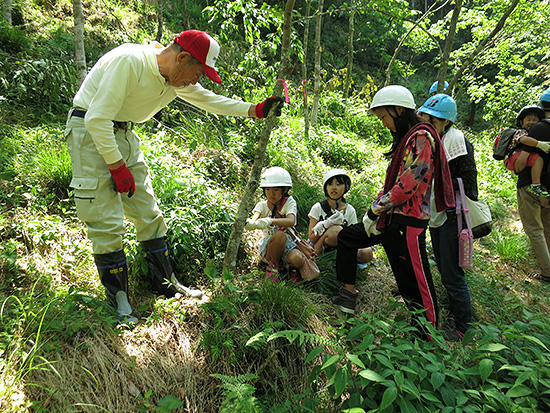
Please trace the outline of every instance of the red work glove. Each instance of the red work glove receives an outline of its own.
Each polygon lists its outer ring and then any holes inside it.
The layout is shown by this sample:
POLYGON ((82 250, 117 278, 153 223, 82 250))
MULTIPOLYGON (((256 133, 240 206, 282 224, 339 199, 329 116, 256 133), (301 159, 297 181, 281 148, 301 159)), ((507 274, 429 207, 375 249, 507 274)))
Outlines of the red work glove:
POLYGON ((114 184, 114 188, 115 192, 122 193, 128 192, 128 198, 132 197, 135 191, 135 182, 133 176, 125 164, 114 170, 110 169, 109 170, 112 176, 112 180, 114 184))
POLYGON ((259 118, 263 118, 267 117, 271 109, 274 108, 276 117, 281 115, 281 109, 283 105, 284 101, 281 97, 272 96, 257 104, 255 110, 256 116, 259 118))

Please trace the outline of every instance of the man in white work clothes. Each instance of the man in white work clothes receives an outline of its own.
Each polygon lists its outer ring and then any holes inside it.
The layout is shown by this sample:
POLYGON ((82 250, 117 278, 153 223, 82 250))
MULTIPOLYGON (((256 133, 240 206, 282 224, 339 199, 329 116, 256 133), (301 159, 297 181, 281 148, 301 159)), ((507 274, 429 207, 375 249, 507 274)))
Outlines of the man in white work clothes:
POLYGON ((148 45, 124 44, 110 51, 100 58, 87 75, 75 97, 68 117, 65 133, 72 161, 73 177, 70 185, 73 189, 78 217, 86 223, 89 237, 92 241, 95 262, 109 301, 116 308, 121 324, 135 324, 138 320, 128 300, 128 270, 122 244, 125 216, 134 223, 138 240, 145 251, 154 292, 171 298, 176 292, 200 297, 201 292, 183 286, 173 273, 165 239, 167 228, 155 198, 146 164, 140 148, 140 142, 131 125, 146 121, 177 97, 181 98, 197 107, 218 114, 264 118, 271 109, 280 115, 281 98, 271 97, 258 104, 247 103, 218 95, 202 87, 198 82, 204 74, 213 82, 222 83, 214 65, 219 53, 219 44, 205 32, 194 30, 183 31, 167 48, 155 42, 148 45))

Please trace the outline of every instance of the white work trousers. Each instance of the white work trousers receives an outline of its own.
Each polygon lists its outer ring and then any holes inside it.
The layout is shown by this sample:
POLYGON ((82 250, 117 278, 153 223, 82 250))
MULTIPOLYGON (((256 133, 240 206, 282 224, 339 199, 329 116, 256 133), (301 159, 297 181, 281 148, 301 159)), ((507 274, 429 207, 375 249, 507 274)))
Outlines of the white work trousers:
POLYGON ((138 241, 145 241, 165 236, 167 229, 162 214, 157 204, 146 164, 140 146, 139 139, 133 130, 115 129, 115 139, 124 161, 135 179, 135 194, 130 199, 127 193, 115 193, 111 176, 106 163, 97 150, 90 134, 86 131, 83 118, 72 116, 70 111, 65 132, 69 152, 71 156, 73 177, 70 185, 74 190, 77 215, 87 226, 89 239, 93 242, 93 254, 103 254, 123 250, 122 239, 125 233, 124 222, 125 216, 134 223, 138 241))

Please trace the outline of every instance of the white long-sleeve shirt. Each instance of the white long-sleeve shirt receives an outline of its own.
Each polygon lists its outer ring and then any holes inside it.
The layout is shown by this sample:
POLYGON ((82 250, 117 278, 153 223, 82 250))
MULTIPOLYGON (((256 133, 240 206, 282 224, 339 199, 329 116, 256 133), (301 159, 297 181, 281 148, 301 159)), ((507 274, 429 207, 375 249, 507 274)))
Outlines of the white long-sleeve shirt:
POLYGON ((73 107, 86 109, 85 125, 100 153, 108 164, 118 162, 122 157, 115 140, 112 121, 128 121, 139 123, 146 121, 177 97, 179 97, 201 109, 218 114, 240 116, 247 116, 251 104, 215 94, 198 84, 184 87, 174 87, 169 85, 159 71, 157 58, 162 46, 156 42, 149 45, 124 44, 110 51, 100 58, 89 72, 73 100, 73 107))

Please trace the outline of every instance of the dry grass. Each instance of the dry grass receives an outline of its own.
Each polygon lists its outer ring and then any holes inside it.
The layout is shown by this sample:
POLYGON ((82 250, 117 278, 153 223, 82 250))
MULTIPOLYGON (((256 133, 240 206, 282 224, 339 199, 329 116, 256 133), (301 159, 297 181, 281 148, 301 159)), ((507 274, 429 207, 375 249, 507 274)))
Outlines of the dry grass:
POLYGON ((42 400, 42 408, 48 411, 98 411, 98 405, 103 411, 116 412, 129 412, 138 411, 146 393, 152 391, 151 401, 156 401, 163 396, 171 394, 184 401, 185 411, 194 412, 204 412, 204 385, 207 379, 201 372, 201 357, 194 353, 193 343, 197 340, 191 335, 194 329, 190 326, 168 321, 158 323, 149 327, 142 325, 130 332, 125 332, 117 336, 110 330, 99 330, 90 335, 78 338, 72 346, 54 354, 51 360, 56 371, 44 371, 35 373, 32 378, 33 386, 28 386, 26 390, 29 400, 42 400))
MULTIPOLYGON (((215 373, 233 376, 250 372, 261 377, 255 384, 257 395, 267 396, 275 392, 286 393, 289 398, 305 389, 308 374, 312 366, 298 361, 305 359, 312 346, 283 343, 282 339, 269 342, 263 349, 246 360, 235 363, 228 359, 215 359, 198 348, 207 317, 195 300, 181 300, 175 304, 177 311, 159 310, 169 306, 169 302, 159 302, 149 295, 133 299, 137 308, 145 308, 147 320, 131 331, 119 332, 105 325, 67 340, 59 339, 59 348, 43 354, 50 363, 45 370, 35 370, 23 381, 18 382, 8 391, 4 391, 14 377, 16 365, 3 369, 0 385, 0 409, 23 412, 30 401, 38 401, 41 411, 129 412, 150 411, 163 396, 172 395, 182 400, 183 405, 179 412, 217 412, 223 399, 219 381, 209 375, 215 373)), ((30 217, 22 215, 13 215, 14 228, 24 228, 17 236, 21 240, 18 263, 21 279, 18 288, 31 288, 32 274, 47 274, 51 277, 49 289, 72 285, 92 296, 103 296, 91 258, 90 249, 83 230, 71 220, 62 222, 49 221, 47 217, 30 217), (55 232, 56 243, 37 236, 27 224, 35 219, 42 227, 55 232)), ((484 277, 489 284, 494 279, 509 296, 515 296, 527 307, 537 304, 546 313, 550 308, 549 300, 540 300, 533 290, 539 287, 538 282, 526 283, 526 274, 531 268, 502 262, 480 243, 476 243, 476 253, 486 262, 492 263, 491 271, 484 274, 474 267, 475 276, 484 277)), ((360 312, 373 313, 389 306, 394 299, 391 292, 397 289, 394 278, 383 258, 382 248, 376 251, 376 261, 368 267, 368 276, 358 286, 360 293, 358 307, 360 312)), ((342 319, 326 295, 303 292, 320 309, 306 321, 304 331, 327 338, 331 337, 330 323, 342 319)), ((246 259, 241 262, 241 270, 247 274, 252 268, 254 245, 258 240, 258 234, 247 233, 243 251, 246 259)), ((245 328, 259 320, 251 321, 252 313, 243 312, 235 322, 245 328)), ((491 321, 490 308, 479 308, 476 314, 478 321, 491 321)), ((441 308, 441 317, 446 318, 446 309, 441 308)), ((267 313, 264 320, 273 321, 267 313)), ((434 269, 434 280, 439 277, 434 269)), ((477 297, 473 291, 474 306, 477 297)))

